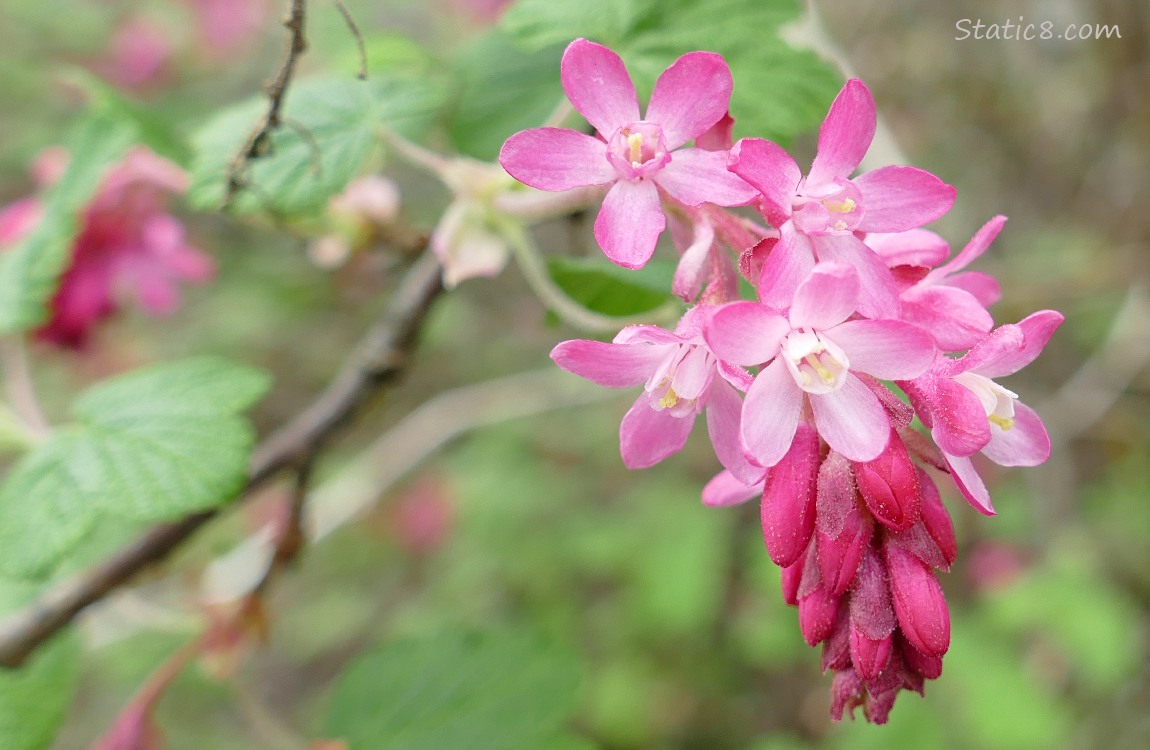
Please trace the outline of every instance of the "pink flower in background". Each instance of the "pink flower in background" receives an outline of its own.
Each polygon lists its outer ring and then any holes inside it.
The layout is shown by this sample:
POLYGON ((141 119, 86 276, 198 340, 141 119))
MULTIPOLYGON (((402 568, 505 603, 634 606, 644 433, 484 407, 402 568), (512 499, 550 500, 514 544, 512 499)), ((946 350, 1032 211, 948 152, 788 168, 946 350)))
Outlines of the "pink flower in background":
POLYGON ((644 384, 644 390, 622 421, 620 428, 621 454, 628 468, 646 468, 683 449, 698 414, 706 410, 709 434, 720 462, 738 479, 752 485, 762 479, 763 471, 746 463, 738 442, 738 426, 741 403, 738 393, 750 384, 749 374, 718 359, 703 341, 702 328, 708 308, 697 307, 687 312, 673 333, 652 325, 628 326, 610 343, 586 340, 564 341, 554 348, 550 356, 562 368, 604 386, 620 388, 644 384))
POLYGON ((729 168, 761 192, 760 209, 781 235, 763 267, 758 289, 763 302, 781 310, 817 261, 841 261, 854 267, 861 282, 860 314, 873 318, 898 316, 898 306, 893 279, 885 263, 855 235, 867 232, 893 233, 913 229, 944 215, 954 202, 955 190, 930 173, 912 167, 886 166, 850 179, 869 147, 876 128, 874 97, 860 80, 849 80, 833 103, 820 130, 817 153, 806 178, 792 157, 781 147, 767 140, 752 138, 740 140, 731 151, 729 168))
MULTIPOLYGON (((186 190, 188 178, 176 165, 139 146, 128 153, 121 162, 110 170, 84 213, 80 230, 72 248, 72 259, 51 302, 51 318, 37 333, 38 337, 64 347, 82 348, 96 323, 117 311, 120 296, 131 293, 148 312, 160 315, 173 312, 179 306, 181 282, 202 282, 212 278, 215 268, 212 259, 186 242, 182 223, 166 212, 168 195, 186 190)), ((38 198, 29 198, 7 207, 0 217, 0 243, 12 245, 34 226, 40 210, 38 198)))
POLYGON ((225 59, 242 52, 260 33, 270 20, 275 8, 268 0, 183 0, 193 11, 201 46, 209 57, 225 59))
POLYGON ((514 178, 539 190, 562 191, 584 186, 611 185, 593 227, 595 236, 608 258, 622 267, 639 268, 647 263, 666 224, 661 201, 664 193, 680 203, 695 207, 705 202, 726 206, 748 203, 756 191, 726 169, 726 152, 680 147, 710 130, 726 116, 733 83, 730 72, 721 55, 697 51, 682 56, 658 78, 645 117, 641 119, 636 92, 622 59, 607 47, 580 38, 569 44, 562 61, 562 84, 573 106, 598 131, 598 138, 570 129, 540 128, 521 132, 506 140, 499 161, 514 178))
POLYGON ((705 330, 705 339, 718 358, 748 367, 765 363, 747 393, 743 411, 741 438, 748 455, 760 466, 771 467, 786 455, 808 400, 819 434, 835 450, 854 461, 870 461, 883 452, 890 434, 890 421, 879 399, 857 373, 864 373, 883 379, 899 378, 900 372, 922 373, 929 367, 936 350, 929 334, 910 324, 893 320, 848 320, 860 304, 860 284, 853 268, 842 263, 819 263, 797 289, 786 318, 764 304, 735 301, 716 310, 705 330))
POLYGON ((959 359, 938 357, 928 373, 912 382, 900 384, 911 398, 922 421, 928 426, 962 495, 979 511, 988 515, 995 514, 988 492, 969 457, 978 451, 1002 466, 1035 466, 1049 457, 1050 441, 1041 420, 1034 411, 1017 400, 1017 395, 996 383, 993 379, 1015 373, 1037 357, 1064 318, 1055 311, 1045 310, 1033 314, 1018 323, 1000 326, 959 359))
POLYGON ((161 87, 170 79, 172 71, 173 41, 168 31, 155 22, 144 18, 131 18, 120 25, 111 39, 105 60, 95 66, 98 72, 114 84, 128 91, 141 92, 161 87))

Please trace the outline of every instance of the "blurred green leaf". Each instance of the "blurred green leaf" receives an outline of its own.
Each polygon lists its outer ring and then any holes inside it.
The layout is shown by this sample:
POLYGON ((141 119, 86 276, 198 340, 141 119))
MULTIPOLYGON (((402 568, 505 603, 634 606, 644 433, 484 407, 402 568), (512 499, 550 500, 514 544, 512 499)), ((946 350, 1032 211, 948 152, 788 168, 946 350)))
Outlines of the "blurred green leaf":
MULTIPOLYGON (((266 154, 249 160, 241 177, 248 187, 234 197, 233 208, 242 213, 265 211, 289 215, 320 211, 328 199, 339 192, 358 174, 379 146, 382 126, 411 137, 421 134, 437 115, 445 93, 435 77, 398 73, 373 77, 366 81, 342 78, 315 78, 294 82, 284 104, 283 123, 270 137, 266 154)), ((188 203, 201 210, 217 209, 224 200, 228 170, 267 108, 266 98, 256 97, 218 112, 195 135, 188 203)))
POLYGON ((508 36, 498 30, 493 30, 464 52, 456 63, 456 76, 461 88, 450 125, 450 137, 455 147, 465 154, 484 160, 494 160, 505 140, 515 132, 540 125, 564 99, 559 80, 559 62, 562 52, 561 46, 526 52, 516 46, 508 36))
POLYGON ((577 37, 585 37, 600 43, 610 45, 621 42, 641 16, 653 3, 649 0, 586 0, 568 3, 556 3, 551 0, 518 0, 503 17, 500 25, 526 50, 537 51, 553 45, 565 45, 577 37))
POLYGON ((623 269, 603 259, 591 258, 574 259, 559 256, 548 258, 548 272, 557 285, 570 297, 589 309, 610 316, 631 316, 652 310, 676 298, 668 292, 675 269, 674 262, 655 260, 638 270, 623 269))
POLYGON ((326 734, 348 740, 351 750, 440 750, 451 747, 472 750, 536 750, 558 741, 562 725, 574 708, 582 672, 574 654, 522 632, 494 632, 481 635, 441 635, 394 642, 355 660, 338 680, 328 717, 326 734))
POLYGON ((0 488, 0 569, 15 577, 35 577, 45 574, 86 535, 100 512, 137 521, 166 520, 228 501, 242 485, 254 436, 248 424, 234 413, 246 408, 266 390, 268 378, 258 371, 218 359, 201 358, 146 368, 96 385, 80 396, 73 408, 79 423, 58 429, 17 463, 0 488))
MULTIPOLYGON (((77 674, 78 643, 72 634, 65 633, 52 640, 41 649, 19 670, 0 669, 0 746, 6 750, 41 750, 50 744, 64 718, 64 713, 70 702, 77 674)), ((23 605, 35 591, 29 586, 0 580, 0 622, 10 612, 23 605)))
POLYGON ((88 71, 82 69, 68 70, 67 79, 85 92, 96 108, 135 126, 137 141, 158 154, 182 166, 186 166, 191 154, 190 146, 181 134, 168 109, 149 105, 131 98, 88 71))
POLYGON ((55 292, 59 278, 69 262, 71 246, 80 228, 79 219, 81 212, 96 191, 108 167, 120 157, 136 137, 136 127, 121 116, 105 110, 95 110, 84 119, 63 143, 70 156, 67 168, 59 181, 48 190, 42 202, 42 209, 36 225, 24 239, 0 255, 0 334, 25 330, 43 322, 47 315, 47 304, 55 292))

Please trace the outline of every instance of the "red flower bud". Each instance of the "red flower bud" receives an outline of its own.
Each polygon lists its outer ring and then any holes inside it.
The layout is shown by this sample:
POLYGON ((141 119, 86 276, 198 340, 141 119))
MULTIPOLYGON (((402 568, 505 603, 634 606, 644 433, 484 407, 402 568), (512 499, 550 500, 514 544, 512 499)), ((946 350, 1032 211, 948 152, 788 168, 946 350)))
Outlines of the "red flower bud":
POLYGON ((879 457, 869 462, 853 463, 856 482, 869 510, 882 523, 893 530, 901 530, 910 527, 919 517, 920 493, 917 467, 912 463, 906 448, 898 434, 893 429, 887 447, 879 457))
POLYGON ((840 604, 840 597, 829 594, 825 589, 819 588, 807 596, 799 600, 798 608, 800 629, 804 638, 809 645, 814 646, 828 638, 834 627, 840 604))
POLYGON ((814 530, 816 483, 819 460, 819 439, 817 431, 809 424, 800 424, 790 448, 784 457, 769 472, 762 500, 761 517, 765 544, 772 561, 783 567, 793 564, 805 552, 814 530))
POLYGON ((926 656, 941 656, 949 648, 950 632, 949 614, 942 589, 932 571, 921 561, 898 545, 885 544, 884 551, 890 577, 890 588, 895 611, 900 627, 911 646, 926 656))
POLYGON ((880 639, 870 639, 856 627, 851 627, 849 635, 851 659, 855 669, 864 680, 874 680, 886 669, 891 660, 893 638, 889 635, 880 639))

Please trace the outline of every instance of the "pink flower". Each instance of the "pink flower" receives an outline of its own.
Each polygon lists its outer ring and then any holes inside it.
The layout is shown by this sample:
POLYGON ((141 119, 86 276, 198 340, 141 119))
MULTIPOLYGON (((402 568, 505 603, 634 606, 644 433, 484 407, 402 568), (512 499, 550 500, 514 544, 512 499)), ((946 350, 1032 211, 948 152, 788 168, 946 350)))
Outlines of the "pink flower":
POLYGON ((705 330, 706 341, 719 358, 744 367, 766 363, 748 390, 742 414, 741 439, 749 457, 764 468, 775 465, 789 449, 804 410, 804 402, 809 402, 818 432, 834 450, 853 461, 869 461, 878 457, 887 445, 891 429, 889 417, 878 397, 856 373, 865 373, 883 379, 895 379, 902 372, 924 373, 934 357, 935 348, 930 335, 910 324, 893 320, 847 320, 859 305, 859 279, 852 268, 841 263, 819 263, 799 285, 786 318, 764 304, 735 301, 716 310, 705 330))
POLYGON ((101 74, 117 86, 130 91, 140 92, 161 87, 171 78, 172 68, 173 42, 168 32, 156 23, 144 18, 131 18, 120 25, 111 39, 106 59, 96 66, 101 74))
POLYGON ((273 10, 270 0, 183 0, 192 9, 201 44, 207 56, 220 59, 231 58, 240 53, 256 38, 269 20, 273 10))
POLYGON ((719 54, 695 51, 679 58, 657 80, 645 118, 641 118, 636 92, 622 59, 608 48, 581 38, 570 43, 562 60, 562 84, 573 106, 598 131, 599 139, 570 129, 542 128, 520 132, 507 140, 500 154, 500 162, 515 179, 540 190, 561 191, 583 186, 611 185, 595 222, 594 235, 609 259, 622 267, 639 268, 647 263, 666 224, 661 204, 663 195, 691 207, 707 202, 728 206, 748 203, 756 191, 726 169, 727 152, 681 147, 708 132, 726 116, 733 84, 729 68, 719 54))
POLYGON ((994 382, 993 378, 1013 374, 1036 358, 1064 318, 1055 311, 1045 310, 1033 314, 1018 323, 1000 326, 959 359, 938 357, 928 373, 910 383, 899 383, 910 396, 921 419, 928 426, 961 493, 979 511, 990 516, 995 513, 987 490, 969 457, 980 451, 996 463, 1005 466, 1035 466, 1049 457, 1050 442, 1044 426, 1035 412, 1017 400, 1017 395, 994 382))
MULTIPOLYGON (((1005 224, 1006 216, 996 216, 980 229, 966 246, 950 261, 928 272, 900 292, 901 318, 918 325, 931 332, 941 350, 951 352, 970 348, 992 330, 993 320, 986 308, 998 301, 1002 292, 993 277, 979 272, 961 272, 964 268, 983 254, 1005 224)), ((900 234, 874 238, 868 234, 866 244, 880 254, 892 267, 905 266, 910 258, 905 242, 899 243, 900 234)), ((932 234, 921 230, 911 230, 927 235, 932 234)))
POLYGON ((749 374, 720 360, 710 350, 701 336, 705 308, 697 307, 687 312, 673 333, 649 324, 625 327, 611 343, 585 340, 564 341, 555 347, 550 356, 561 368, 604 386, 619 388, 644 384, 644 390, 624 418, 620 427, 621 455, 628 468, 647 468, 683 448, 698 414, 706 410, 708 430, 718 458, 734 478, 750 486, 762 481, 763 471, 746 463, 737 438, 741 403, 738 393, 750 384, 749 374))
POLYGON ((759 285, 762 302, 780 309, 788 304, 793 293, 817 261, 841 261, 856 268, 861 285, 860 314, 874 318, 897 318, 898 306, 893 279, 885 263, 855 235, 866 232, 900 232, 916 228, 945 214, 953 203, 955 191, 932 174, 909 166, 887 166, 849 180, 869 147, 876 127, 875 103, 868 89, 858 78, 848 81, 830 108, 820 130, 817 153, 806 178, 794 160, 778 145, 762 139, 742 139, 731 150, 729 168, 760 191, 761 211, 781 235, 763 267, 759 285))
MULTIPOLYGON (((177 166, 143 148, 136 148, 111 170, 84 213, 81 229, 72 247, 72 259, 51 302, 52 316, 36 335, 61 346, 79 348, 85 344, 95 324, 117 311, 117 295, 130 291, 147 311, 159 315, 171 313, 179 306, 179 281, 204 282, 214 274, 214 262, 199 250, 187 244, 182 223, 166 212, 166 194, 185 191, 188 178, 177 166)), ((39 214, 39 199, 30 198, 8 207, 0 220, 0 244, 19 240, 35 223, 28 217, 39 214)))

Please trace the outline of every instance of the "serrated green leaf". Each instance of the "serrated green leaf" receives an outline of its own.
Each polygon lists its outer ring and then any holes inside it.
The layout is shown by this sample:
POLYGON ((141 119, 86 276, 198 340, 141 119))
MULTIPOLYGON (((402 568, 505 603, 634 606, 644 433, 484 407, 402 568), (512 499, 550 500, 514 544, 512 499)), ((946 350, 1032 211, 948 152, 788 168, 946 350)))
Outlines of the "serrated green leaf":
POLYGON ((338 680, 328 717, 327 735, 348 740, 351 750, 441 750, 446 747, 473 750, 535 750, 553 740, 575 705, 581 670, 575 655, 523 633, 502 632, 470 636, 440 635, 393 643, 354 661, 338 680))
MULTIPOLYGON (((0 669, 0 746, 6 750, 42 750, 50 744, 64 718, 64 712, 70 702, 77 674, 77 658, 78 644, 71 634, 66 633, 57 637, 40 649, 25 666, 18 670, 0 669)), ((0 581, 0 622, 9 613, 25 603, 35 590, 9 581, 0 581)))
POLYGON ((45 575, 89 532, 97 513, 135 521, 167 520, 229 501, 242 486, 255 433, 236 413, 251 405, 266 389, 269 380, 263 373, 218 359, 200 358, 138 370, 102 383, 81 394, 73 408, 79 424, 58 429, 17 463, 0 488, 0 569, 15 577, 30 578, 45 575))
POLYGON ((81 122, 64 144, 70 155, 68 166, 61 178, 45 195, 39 220, 31 232, 14 247, 0 254, 0 334, 25 330, 42 323, 47 315, 47 304, 54 293, 60 276, 69 261, 71 245, 78 231, 79 215, 98 187, 108 167, 122 155, 136 137, 136 127, 118 115, 104 111, 94 113, 81 122))
POLYGON ((507 35, 497 29, 486 35, 461 56, 457 62, 456 73, 462 88, 450 126, 451 141, 459 151, 479 159, 494 160, 507 137, 520 130, 540 125, 563 100, 563 92, 560 84, 559 65, 563 47, 558 45, 527 53, 517 47, 507 35))
POLYGON ((557 285, 570 297, 588 309, 610 316, 631 316, 650 311, 674 299, 669 292, 675 268, 673 263, 657 260, 649 262, 643 269, 635 270, 624 269, 601 259, 574 259, 562 257, 548 258, 548 272, 557 285))
MULTIPOLYGON (((317 211, 361 171, 380 144, 380 129, 385 127, 405 135, 419 135, 436 116, 446 94, 437 79, 426 76, 396 73, 361 81, 343 78, 321 78, 297 81, 288 92, 283 114, 284 124, 272 133, 266 155, 250 159, 241 177, 248 186, 233 200, 233 208, 240 213, 263 211, 285 214, 299 214, 317 211)), ((225 195, 227 175, 235 156, 268 106, 265 98, 255 98, 221 111, 193 136, 194 157, 191 172, 192 184, 187 198, 192 206, 206 210, 220 207, 225 195)))

